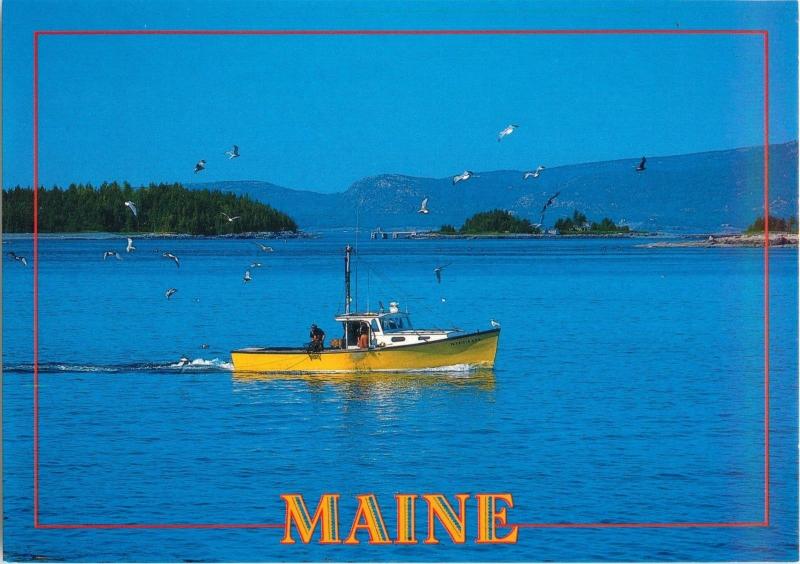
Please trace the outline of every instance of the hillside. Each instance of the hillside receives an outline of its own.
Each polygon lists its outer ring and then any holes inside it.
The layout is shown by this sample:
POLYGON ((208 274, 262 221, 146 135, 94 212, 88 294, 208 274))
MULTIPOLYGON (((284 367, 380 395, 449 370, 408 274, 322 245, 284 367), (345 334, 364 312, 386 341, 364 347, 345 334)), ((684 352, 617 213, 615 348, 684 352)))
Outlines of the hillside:
MULTIPOLYGON (((541 207, 549 196, 560 190, 560 195, 547 212, 544 224, 550 228, 558 217, 567 217, 577 208, 591 217, 606 217, 635 229, 677 232, 713 232, 744 229, 763 213, 763 147, 750 147, 739 149, 663 157, 649 156, 645 173, 634 172, 640 154, 630 159, 571 165, 547 168, 538 179, 522 180, 522 171, 503 171, 477 172, 479 177, 453 185, 450 177, 436 179, 387 174, 361 179, 344 191, 327 194, 281 187, 267 182, 235 181, 189 185, 194 188, 211 188, 246 195, 284 211, 295 218, 301 229, 355 227, 357 203, 361 202, 358 222, 363 227, 435 229, 446 223, 458 225, 475 213, 491 209, 504 209, 539 224, 541 207), (423 197, 429 197, 429 215, 416 214, 423 197)), ((797 177, 798 143, 794 141, 770 147, 770 214, 783 216, 797 215, 797 177)))

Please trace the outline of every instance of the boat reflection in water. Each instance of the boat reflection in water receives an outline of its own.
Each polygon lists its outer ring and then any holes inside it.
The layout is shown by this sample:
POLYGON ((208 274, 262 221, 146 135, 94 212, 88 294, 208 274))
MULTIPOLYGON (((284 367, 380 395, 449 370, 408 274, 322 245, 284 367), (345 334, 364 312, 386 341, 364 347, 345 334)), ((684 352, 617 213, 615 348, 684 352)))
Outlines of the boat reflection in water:
MULTIPOLYGON (((255 373, 236 371, 232 373, 232 404, 237 414, 236 434, 248 434, 253 456, 275 459, 269 465, 277 491, 296 491, 309 484, 326 483, 365 484, 381 475, 391 484, 416 483, 424 480, 424 472, 417 470, 421 458, 436 466, 430 453, 424 454, 434 444, 446 444, 450 441, 473 441, 486 433, 484 418, 467 417, 495 404, 495 373, 490 368, 464 371, 337 373, 255 373), (442 439, 430 438, 430 433, 442 439)), ((454 462, 440 448, 441 464, 448 468, 454 462)))
POLYGON ((474 368, 466 370, 453 370, 369 372, 313 373, 274 373, 233 371, 234 388, 238 391, 267 389, 270 385, 291 386, 301 385, 310 391, 328 389, 341 389, 354 398, 396 393, 412 392, 416 390, 442 388, 452 389, 459 388, 493 392, 495 388, 495 374, 493 368, 474 368))

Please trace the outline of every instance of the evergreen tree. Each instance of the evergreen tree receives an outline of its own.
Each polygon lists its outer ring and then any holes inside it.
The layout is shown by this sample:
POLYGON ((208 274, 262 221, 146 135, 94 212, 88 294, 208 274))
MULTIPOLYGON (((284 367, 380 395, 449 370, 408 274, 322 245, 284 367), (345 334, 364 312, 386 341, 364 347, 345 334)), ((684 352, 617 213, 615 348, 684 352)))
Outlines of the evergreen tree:
MULTIPOLYGON (((798 218, 795 216, 791 216, 787 219, 771 216, 769 216, 769 232, 783 232, 798 233, 798 218)), ((746 233, 763 233, 765 230, 765 224, 764 217, 760 216, 746 229, 746 233)))
POLYGON ((615 233, 625 233, 630 232, 629 226, 621 226, 617 225, 608 217, 604 218, 598 223, 589 221, 586 215, 575 209, 571 217, 558 219, 553 226, 562 234, 571 234, 582 233, 589 234, 598 233, 602 234, 615 233))
POLYGON ((537 233, 541 230, 531 224, 530 220, 517 218, 510 212, 504 210, 496 209, 486 212, 480 212, 467 219, 460 230, 463 233, 471 233, 475 234, 484 233, 522 233, 526 234, 537 233))

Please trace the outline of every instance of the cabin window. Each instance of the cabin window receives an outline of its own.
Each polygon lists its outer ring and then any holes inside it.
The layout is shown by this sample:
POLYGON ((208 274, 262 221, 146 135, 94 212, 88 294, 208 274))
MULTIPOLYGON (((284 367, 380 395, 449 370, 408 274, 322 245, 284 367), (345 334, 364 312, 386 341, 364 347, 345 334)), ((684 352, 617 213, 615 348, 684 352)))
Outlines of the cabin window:
POLYGON ((383 317, 382 322, 385 333, 389 333, 411 329, 410 323, 407 317, 403 316, 394 316, 392 317, 383 317))
POLYGON ((391 340, 393 342, 401 342, 405 341, 405 337, 392 337, 391 340))
POLYGON ((371 329, 373 333, 379 333, 380 331, 380 327, 378 322, 376 318, 371 321, 371 329))

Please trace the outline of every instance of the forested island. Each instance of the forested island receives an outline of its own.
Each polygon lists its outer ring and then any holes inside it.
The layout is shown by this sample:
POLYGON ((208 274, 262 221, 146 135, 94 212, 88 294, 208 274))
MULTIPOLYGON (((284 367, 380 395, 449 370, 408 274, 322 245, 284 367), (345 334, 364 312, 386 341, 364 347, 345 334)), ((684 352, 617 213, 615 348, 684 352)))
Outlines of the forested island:
MULTIPOLYGON (((512 212, 497 209, 490 211, 477 213, 471 217, 458 229, 451 225, 444 225, 434 234, 445 235, 501 235, 505 234, 520 235, 534 235, 543 233, 541 226, 532 223, 527 219, 522 219, 514 216, 512 212)), ((553 227, 558 235, 612 235, 632 233, 628 226, 618 225, 608 218, 604 218, 599 222, 589 221, 585 214, 575 210, 571 217, 557 219, 553 227)))
POLYGON ((444 225, 439 229, 439 234, 450 235, 463 234, 467 235, 482 234, 536 234, 542 231, 527 219, 518 218, 508 211, 497 209, 489 211, 477 213, 465 221, 461 228, 457 230, 451 225, 444 225))
MULTIPOLYGON (((196 235, 217 235, 253 232, 297 232, 297 225, 292 218, 266 204, 254 201, 247 196, 239 196, 214 190, 190 190, 177 183, 167 184, 151 184, 147 187, 133 188, 127 183, 111 182, 94 187, 90 184, 72 184, 67 188, 38 189, 38 230, 44 233, 68 233, 92 231, 105 232, 158 233, 176 233, 196 235), (125 202, 132 202, 137 210, 136 215, 125 202)), ((3 192, 3 206, 2 227, 4 233, 28 233, 33 231, 33 190, 28 188, 17 187, 3 192)))
POLYGON ((621 225, 617 225, 609 218, 604 218, 599 222, 589 221, 586 215, 575 209, 571 217, 559 219, 555 222, 554 226, 559 234, 601 235, 629 233, 631 229, 627 226, 621 225))
POLYGON ((769 238, 765 240, 765 222, 763 216, 758 218, 741 234, 720 234, 704 236, 695 240, 683 241, 667 241, 650 244, 645 246, 654 248, 663 247, 669 248, 676 247, 697 247, 710 248, 755 247, 762 248, 766 245, 779 248, 783 247, 790 248, 798 246, 798 218, 792 215, 787 219, 769 216, 769 238))

